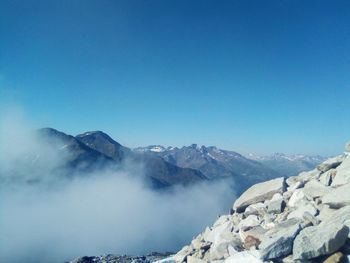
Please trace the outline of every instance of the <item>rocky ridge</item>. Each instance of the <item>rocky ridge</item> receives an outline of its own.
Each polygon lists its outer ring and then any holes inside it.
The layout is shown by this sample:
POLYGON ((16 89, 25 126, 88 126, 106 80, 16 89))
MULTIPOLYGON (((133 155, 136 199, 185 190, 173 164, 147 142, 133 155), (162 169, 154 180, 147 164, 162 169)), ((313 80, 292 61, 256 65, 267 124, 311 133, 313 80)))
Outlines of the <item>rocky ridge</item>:
POLYGON ((204 232, 195 237, 190 244, 184 247, 175 255, 161 262, 177 262, 200 263, 211 262, 236 263, 281 262, 285 263, 294 262, 323 262, 327 263, 350 262, 350 236, 349 232, 350 222, 350 144, 348 143, 344 154, 329 159, 318 165, 316 169, 288 178, 279 178, 253 185, 236 200, 229 215, 221 215, 211 227, 206 228, 204 232))

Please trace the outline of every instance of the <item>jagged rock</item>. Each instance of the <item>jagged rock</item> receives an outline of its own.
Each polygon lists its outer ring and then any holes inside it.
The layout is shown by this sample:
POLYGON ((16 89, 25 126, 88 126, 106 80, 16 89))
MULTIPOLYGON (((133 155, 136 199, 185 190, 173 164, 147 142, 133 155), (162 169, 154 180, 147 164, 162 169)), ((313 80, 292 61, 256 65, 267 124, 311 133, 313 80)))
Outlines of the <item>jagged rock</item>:
POLYGON ((253 236, 249 235, 245 238, 244 243, 244 248, 249 250, 250 249, 253 247, 256 249, 257 249, 261 242, 261 240, 253 236))
POLYGON ((323 221, 324 220, 328 219, 338 210, 331 208, 329 207, 331 206, 324 204, 322 204, 318 217, 319 219, 323 221))
POLYGON ((250 215, 260 215, 260 216, 265 214, 266 212, 266 205, 263 203, 258 203, 250 205, 245 209, 244 214, 247 218, 250 215))
POLYGON ((331 185, 333 186, 337 186, 345 184, 350 183, 350 155, 348 155, 341 164, 337 167, 336 171, 337 171, 336 175, 333 180, 331 185))
POLYGON ((350 184, 346 184, 346 185, 341 186, 333 190, 324 196, 322 200, 323 204, 327 204, 328 205, 332 208, 339 208, 348 205, 350 205, 350 184))
POLYGON ((259 247, 259 251, 260 255, 263 260, 269 260, 277 258, 288 255, 292 252, 293 242, 295 237, 299 232, 301 228, 299 220, 295 219, 291 219, 278 225, 270 231, 266 232, 259 247))
POLYGON ((297 218, 302 219, 304 218, 304 214, 307 213, 312 214, 310 215, 314 216, 316 215, 318 211, 315 207, 311 202, 300 202, 299 205, 296 210, 292 211, 288 216, 287 218, 289 219, 293 218, 297 218))
POLYGON ((345 144, 345 148, 346 152, 350 152, 350 141, 345 144))
POLYGON ((333 253, 343 246, 347 238, 349 231, 348 227, 342 224, 329 224, 325 225, 311 226, 302 230, 296 238, 295 237, 293 248, 293 259, 310 259, 315 258, 319 256, 326 255, 333 253))
POLYGON ((282 263, 315 263, 314 261, 310 260, 297 260, 293 259, 293 255, 289 255, 289 256, 282 259, 282 263))
POLYGON ((340 225, 344 224, 349 227, 350 227, 350 206, 346 206, 344 207, 343 207, 334 211, 328 218, 324 219, 320 225, 340 225))
POLYGON ((295 182, 289 186, 287 187, 287 191, 292 192, 295 190, 304 186, 304 183, 300 181, 297 181, 295 182))
POLYGON ((232 262, 282 262, 286 263, 297 262, 301 263, 312 262, 324 262, 328 263, 340 261, 344 256, 350 254, 350 178, 347 182, 349 172, 346 163, 350 158, 350 154, 329 159, 314 170, 301 173, 297 176, 285 180, 281 178, 254 185, 241 195, 234 204, 231 214, 226 216, 221 216, 217 219, 212 228, 208 228, 194 239, 189 246, 184 248, 174 257, 177 261, 182 260, 202 263, 207 262, 219 263, 232 262), (285 183, 289 186, 285 192, 285 183))
MULTIPOLYGON (((250 237, 250 239, 256 239, 260 241, 264 235, 267 231, 267 229, 266 229, 259 225, 259 226, 254 227, 246 231, 240 231, 239 234, 241 238, 242 241, 246 242, 246 241, 250 242, 248 238, 248 240, 246 240, 249 235, 250 237)), ((245 244, 243 245, 247 248, 245 245, 247 244, 245 244)), ((250 247, 249 244, 248 247, 250 247)))
POLYGON ((228 248, 231 247, 234 249, 237 248, 241 248, 242 246, 241 240, 238 235, 236 235, 232 233, 227 233, 222 235, 220 240, 219 240, 210 247, 208 260, 209 259, 211 261, 216 260, 220 260, 228 257, 229 253, 228 248))
POLYGON ((187 257, 193 252, 193 248, 190 246, 185 246, 172 258, 177 262, 184 262, 187 257))
POLYGON ((285 189, 285 180, 282 176, 281 178, 279 178, 268 181, 261 183, 256 184, 251 187, 242 194, 235 202, 233 208, 235 210, 238 212, 243 212, 246 207, 252 204, 258 203, 272 198, 273 195, 277 193, 283 193, 285 189))
POLYGON ((197 258, 193 256, 188 256, 187 259, 187 263, 207 263, 207 261, 197 258))
POLYGON ((297 191, 296 189, 290 198, 288 202, 288 206, 291 207, 295 207, 299 203, 306 198, 304 192, 303 193, 302 189, 297 189, 297 191))
POLYGON ((317 169, 316 169, 309 171, 305 172, 301 172, 298 176, 293 176, 286 179, 286 182, 288 186, 293 187, 294 184, 298 182, 301 182, 301 187, 307 182, 311 180, 311 179, 318 178, 321 173, 322 172, 317 169))
POLYGON ((335 169, 331 169, 326 172, 321 174, 319 179, 320 183, 321 183, 326 186, 330 186, 332 182, 334 177, 336 176, 337 170, 335 169))
POLYGON ((244 231, 256 226, 260 225, 261 221, 256 215, 249 215, 249 216, 241 221, 238 226, 240 230, 244 231))
POLYGON ((331 185, 333 186, 337 186, 345 184, 350 183, 350 155, 348 155, 344 160, 337 168, 336 170, 337 172, 333 180, 331 185))
POLYGON ((284 206, 284 201, 282 196, 279 192, 272 197, 272 198, 267 204, 267 212, 270 213, 274 214, 278 214, 282 213, 284 206))
POLYGON ((328 257, 322 262, 324 263, 339 263, 343 262, 345 257, 344 256, 342 252, 337 252, 328 257))
POLYGON ((214 243, 221 239, 221 236, 226 233, 231 232, 232 232, 233 226, 232 222, 231 221, 227 221, 220 225, 215 227, 209 231, 207 231, 203 234, 203 238, 204 240, 209 242, 214 243))
POLYGON ((311 180, 306 184, 305 185, 302 191, 303 191, 303 193, 311 199, 313 199, 317 197, 321 197, 329 193, 331 190, 330 188, 315 180, 311 180))
POLYGON ((250 253, 246 251, 241 251, 243 252, 239 252, 227 258, 224 262, 225 263, 263 263, 260 259, 254 256, 250 253))
POLYGON ((223 215, 219 217, 213 225, 213 227, 215 227, 224 223, 228 221, 229 221, 229 216, 227 215, 223 215))
POLYGON ((335 168, 340 165, 343 161, 344 160, 344 156, 342 154, 341 156, 337 156, 332 158, 327 159, 326 161, 317 166, 317 169, 322 172, 325 172, 333 168, 335 168))

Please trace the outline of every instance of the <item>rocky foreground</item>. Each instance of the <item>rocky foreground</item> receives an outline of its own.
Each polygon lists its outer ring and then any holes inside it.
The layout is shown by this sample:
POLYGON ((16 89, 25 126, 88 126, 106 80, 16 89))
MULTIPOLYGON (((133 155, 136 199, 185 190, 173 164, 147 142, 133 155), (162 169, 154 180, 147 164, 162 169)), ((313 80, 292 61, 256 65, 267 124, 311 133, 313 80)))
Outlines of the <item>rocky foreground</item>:
POLYGON ((350 147, 348 143, 344 154, 327 160, 311 171, 301 173, 297 176, 286 178, 279 178, 254 185, 242 194, 235 202, 229 215, 220 216, 213 226, 209 228, 192 240, 191 244, 182 248, 177 254, 162 261, 197 263, 214 262, 235 263, 282 262, 286 263, 293 262, 350 262, 350 237, 349 233, 350 221, 350 147))
POLYGON ((311 171, 301 173, 297 176, 287 178, 279 178, 253 185, 236 200, 229 215, 220 216, 212 227, 208 228, 192 240, 191 244, 184 247, 175 255, 168 257, 164 255, 155 258, 149 257, 129 257, 125 258, 117 256, 93 257, 86 257, 75 260, 74 263, 104 262, 108 263, 117 262, 146 262, 171 263, 175 262, 204 263, 208 262, 223 263, 300 262, 320 262, 329 263, 350 262, 350 236, 349 232, 350 222, 350 144, 348 144, 344 154, 327 160, 311 171))

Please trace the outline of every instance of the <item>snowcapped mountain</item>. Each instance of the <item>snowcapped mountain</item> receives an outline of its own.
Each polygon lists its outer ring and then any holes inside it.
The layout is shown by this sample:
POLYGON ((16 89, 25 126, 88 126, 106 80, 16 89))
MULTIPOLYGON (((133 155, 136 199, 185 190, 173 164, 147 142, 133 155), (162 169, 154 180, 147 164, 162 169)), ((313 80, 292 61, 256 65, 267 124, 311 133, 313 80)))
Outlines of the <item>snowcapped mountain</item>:
POLYGON ((273 178, 279 175, 277 172, 254 160, 249 159, 233 151, 222 150, 214 146, 200 146, 196 144, 192 144, 192 145, 179 148, 175 147, 152 146, 135 148, 134 151, 144 153, 146 152, 154 156, 159 156, 168 162, 180 167, 195 169, 201 171, 204 175, 210 179, 229 178, 233 178, 236 185, 239 184, 242 189, 254 183, 273 178))
POLYGON ((296 175, 302 171, 309 170, 313 169, 319 164, 323 162, 326 158, 318 155, 305 155, 299 154, 289 155, 281 153, 275 153, 275 154, 263 156, 253 154, 249 154, 247 157, 253 160, 259 161, 266 166, 272 168, 284 176, 291 176, 296 175))

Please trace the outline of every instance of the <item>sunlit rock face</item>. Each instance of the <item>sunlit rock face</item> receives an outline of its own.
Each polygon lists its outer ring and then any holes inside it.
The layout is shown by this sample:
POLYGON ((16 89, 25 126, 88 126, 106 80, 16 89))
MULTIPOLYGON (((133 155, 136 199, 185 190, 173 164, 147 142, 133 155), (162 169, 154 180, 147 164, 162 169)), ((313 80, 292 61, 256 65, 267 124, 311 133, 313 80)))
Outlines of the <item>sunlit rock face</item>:
MULTIPOLYGON (((207 228, 190 243, 169 259, 175 262, 210 262, 215 261, 228 262, 341 262, 350 257, 350 236, 349 232, 350 222, 350 164, 349 154, 345 154, 328 159, 320 164, 317 168, 308 172, 301 172, 299 175, 287 178, 280 178, 253 185, 240 196, 234 203, 231 214, 219 217, 212 227, 207 228)), ((346 144, 346 151, 350 151, 349 144, 346 144)))

